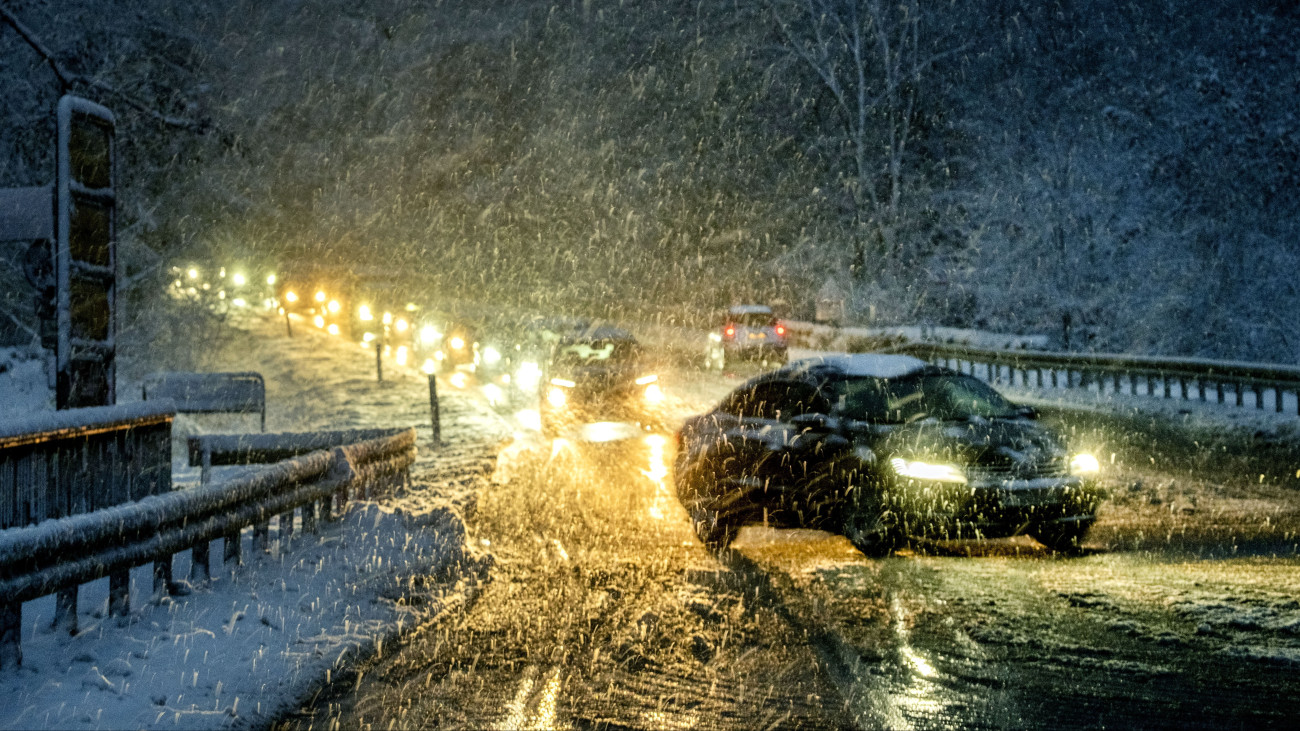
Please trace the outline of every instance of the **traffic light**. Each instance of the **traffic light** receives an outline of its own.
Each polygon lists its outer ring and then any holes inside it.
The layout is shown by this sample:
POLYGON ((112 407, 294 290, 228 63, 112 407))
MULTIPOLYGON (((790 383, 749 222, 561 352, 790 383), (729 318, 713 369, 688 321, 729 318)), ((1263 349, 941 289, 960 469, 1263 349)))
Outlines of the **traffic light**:
POLYGON ((115 119, 108 109, 78 97, 65 96, 59 102, 56 153, 55 219, 58 328, 56 400, 59 409, 107 405, 115 403, 115 346, 117 303, 116 281, 115 190, 115 119))

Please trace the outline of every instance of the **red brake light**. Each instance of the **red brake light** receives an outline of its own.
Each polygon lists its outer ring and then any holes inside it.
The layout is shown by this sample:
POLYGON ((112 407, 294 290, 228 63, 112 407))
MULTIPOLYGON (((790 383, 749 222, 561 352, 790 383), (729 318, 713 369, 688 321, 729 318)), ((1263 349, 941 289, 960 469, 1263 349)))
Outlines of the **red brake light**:
POLYGON ((725 328, 725 335, 728 339, 734 337, 735 333, 735 327, 730 325, 725 328))
POLYGON ((783 336, 786 331, 784 325, 778 324, 775 329, 777 336, 783 336))

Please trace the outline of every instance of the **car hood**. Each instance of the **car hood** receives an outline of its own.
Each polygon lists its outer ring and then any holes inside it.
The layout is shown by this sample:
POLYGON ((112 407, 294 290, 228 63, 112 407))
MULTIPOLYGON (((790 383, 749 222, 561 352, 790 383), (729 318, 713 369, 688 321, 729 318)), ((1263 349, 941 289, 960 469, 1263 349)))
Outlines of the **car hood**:
POLYGON ((1068 449, 1064 440, 1055 432, 1032 420, 1017 418, 1013 419, 974 419, 958 422, 923 421, 891 428, 871 435, 863 434, 863 440, 880 456, 949 463, 1001 472, 1014 472, 1022 470, 1039 470, 1055 465, 1064 466, 1068 460, 1068 449))

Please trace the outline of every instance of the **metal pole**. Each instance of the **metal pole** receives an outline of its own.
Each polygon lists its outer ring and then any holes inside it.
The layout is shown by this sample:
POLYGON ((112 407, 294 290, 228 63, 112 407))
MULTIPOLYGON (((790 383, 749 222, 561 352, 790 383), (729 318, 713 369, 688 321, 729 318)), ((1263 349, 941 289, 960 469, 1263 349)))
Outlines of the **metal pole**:
POLYGON ((286 309, 284 309, 287 336, 292 339, 292 331, 289 311, 286 309))
POLYGON ((377 381, 382 383, 383 379, 382 362, 382 353, 384 345, 384 338, 381 337, 375 341, 377 381))
POLYGON ((432 444, 436 447, 441 445, 440 424, 440 413, 435 374, 431 373, 428 376, 432 430, 432 444))

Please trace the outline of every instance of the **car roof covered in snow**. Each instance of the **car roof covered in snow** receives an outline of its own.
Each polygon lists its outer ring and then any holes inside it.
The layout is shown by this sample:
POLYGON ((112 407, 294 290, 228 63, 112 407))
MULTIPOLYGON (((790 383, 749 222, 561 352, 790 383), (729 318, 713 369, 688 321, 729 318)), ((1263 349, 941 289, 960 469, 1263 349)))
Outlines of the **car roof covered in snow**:
POLYGON ((736 305, 729 308, 729 314, 772 314, 771 307, 764 305, 736 305))
POLYGON ((599 323, 585 327, 580 331, 564 335, 562 342, 594 341, 601 340, 620 340, 636 342, 635 337, 627 330, 611 325, 603 323, 599 323))
POLYGON ((896 378, 911 374, 930 366, 926 361, 907 355, 872 353, 846 354, 833 353, 803 359, 790 363, 786 368, 796 372, 805 372, 813 369, 826 368, 838 371, 845 375, 884 378, 896 378))

